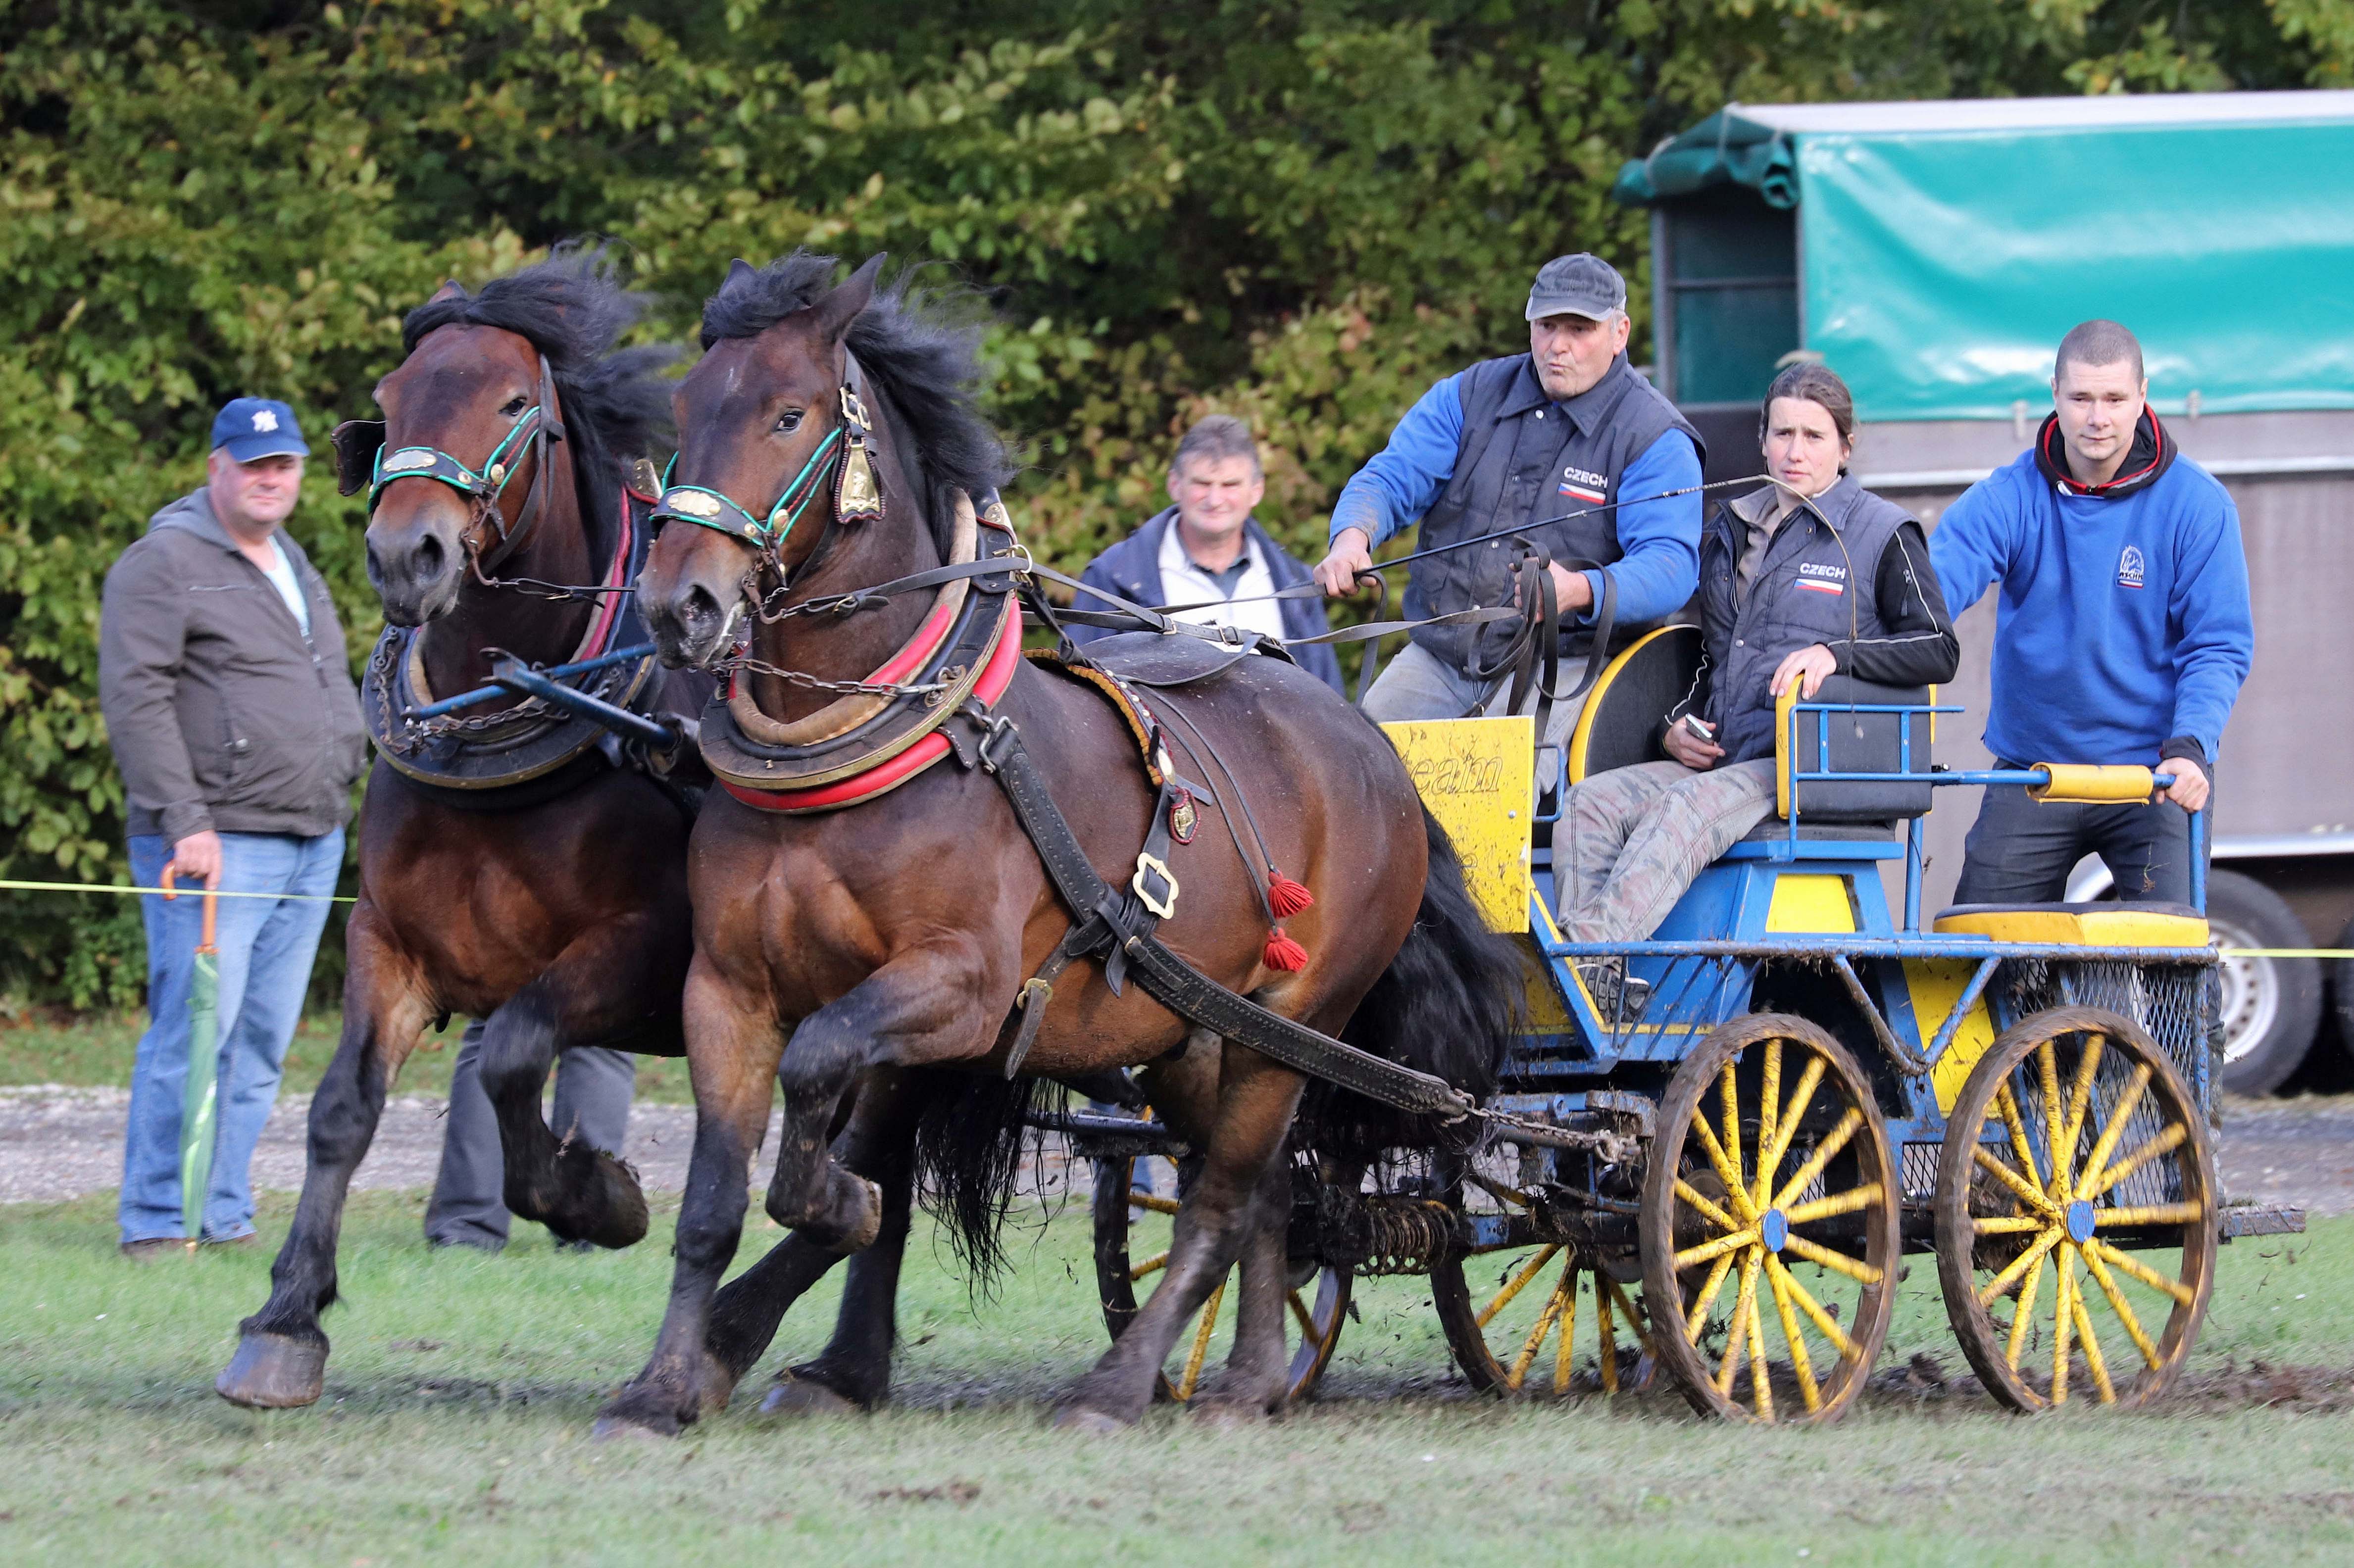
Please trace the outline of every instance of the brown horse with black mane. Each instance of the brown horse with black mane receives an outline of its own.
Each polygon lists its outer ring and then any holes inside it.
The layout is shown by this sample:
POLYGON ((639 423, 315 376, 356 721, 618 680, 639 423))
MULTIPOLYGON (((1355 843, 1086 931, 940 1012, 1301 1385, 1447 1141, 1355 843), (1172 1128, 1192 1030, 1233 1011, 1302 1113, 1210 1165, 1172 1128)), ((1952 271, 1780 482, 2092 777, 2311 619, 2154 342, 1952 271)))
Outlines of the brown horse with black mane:
POLYGON ((759 271, 739 261, 705 310, 705 355, 674 395, 682 447, 639 599, 666 663, 733 672, 732 694, 705 711, 702 747, 721 780, 690 847, 695 940, 684 1017, 698 1123, 667 1314, 650 1364, 603 1412, 599 1429, 673 1432, 726 1397, 795 1294, 837 1254, 858 1254, 834 1348, 801 1373, 861 1402, 879 1396, 890 1336, 888 1308, 919 1123, 957 1125, 931 1146, 972 1255, 1013 1173, 1007 1141, 1028 1097, 1008 1072, 1065 1081, 1129 1066, 1177 1063, 1192 1087, 1161 1103, 1205 1158, 1178 1220, 1167 1282, 1062 1406, 1062 1420, 1087 1426, 1136 1421, 1177 1332, 1240 1259, 1245 1298, 1233 1358, 1197 1406, 1227 1414, 1269 1411, 1283 1398, 1283 1224, 1291 1202, 1284 1150, 1305 1079, 1264 1052, 1209 1034, 1087 955, 1065 975, 1050 959, 1090 916, 1066 904, 996 776, 1016 743, 1114 898, 1132 886, 1166 947, 1215 982, 1313 1029, 1346 1039, 1479 1094, 1491 1086, 1520 979, 1515 959, 1479 925, 1454 860, 1385 737, 1316 680, 1278 657, 1241 657, 1123 708, 1113 683, 1016 656, 1023 620, 1010 588, 1025 560, 992 498, 1006 455, 971 406, 978 335, 876 284, 880 256, 833 288, 834 260, 798 253, 759 271), (716 1286, 736 1250, 775 1081, 783 1086, 785 1130, 766 1209, 796 1234, 717 1298, 716 1286), (1245 793, 1252 823, 1163 832, 1175 815, 1173 751, 1202 779, 1201 818, 1229 812, 1245 793), (1277 865, 1314 891, 1306 909, 1277 865))
MULTIPOLYGON (((630 469, 666 426, 665 349, 613 349, 642 310, 596 250, 568 249, 471 294, 451 282, 404 320, 405 361, 376 388, 387 422, 336 432, 345 490, 369 487, 368 567, 390 624, 371 662, 362 702, 379 751, 360 817, 359 897, 350 918, 343 1040, 311 1106, 307 1177, 266 1306, 241 1325, 241 1346, 216 1386, 231 1402, 259 1407, 305 1405, 320 1396, 328 1346, 318 1318, 336 1298, 335 1246, 347 1183, 368 1147, 393 1078, 426 1028, 455 1012, 485 1019, 481 1078, 499 1116, 508 1208, 568 1238, 623 1247, 644 1234, 647 1209, 634 1177, 613 1155, 552 1134, 540 1113, 541 1088, 557 1051, 580 1044, 679 1054, 679 1000, 689 955, 684 855, 692 801, 652 758, 540 700, 493 702, 425 718, 417 710, 484 683, 500 650, 537 662, 584 662, 638 640, 626 588, 643 553, 646 503, 626 494, 630 469)), ((578 680, 618 705, 691 715, 704 692, 640 658, 610 662, 578 680)))

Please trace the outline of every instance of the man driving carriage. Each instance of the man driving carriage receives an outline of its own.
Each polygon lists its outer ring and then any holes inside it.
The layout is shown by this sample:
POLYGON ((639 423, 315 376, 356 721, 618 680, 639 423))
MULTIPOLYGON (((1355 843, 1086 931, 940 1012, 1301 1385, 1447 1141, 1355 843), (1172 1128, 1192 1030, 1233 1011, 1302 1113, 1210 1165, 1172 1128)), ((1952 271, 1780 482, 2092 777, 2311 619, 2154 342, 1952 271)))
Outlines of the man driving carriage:
POLYGON ((1563 935, 1573 942, 1638 941, 1649 936, 1700 871, 1759 823, 1775 804, 1775 702, 1794 681, 1807 699, 1834 673, 1896 687, 1951 681, 1959 649, 1919 524, 1899 507, 1865 490, 1846 471, 1852 449, 1853 401, 1841 378, 1819 364, 1798 364, 1776 376, 1761 408, 1760 439, 1771 483, 1719 507, 1701 544, 1699 599, 1705 658, 1692 692, 1669 716, 1662 743, 1670 758, 1595 773, 1568 792, 1553 847, 1563 935))
MULTIPOLYGON (((1615 588, 1616 624, 1621 630, 1672 615, 1693 593, 1701 528, 1702 442, 1685 418, 1628 363, 1627 285, 1615 268, 1589 253, 1553 259, 1538 272, 1526 304, 1529 352, 1483 362, 1437 382, 1398 423, 1386 447, 1348 482, 1333 510, 1330 551, 1314 574, 1329 595, 1351 593, 1378 546, 1419 519, 1421 546, 1465 546, 1414 563, 1405 586, 1405 613, 1416 620, 1515 602, 1514 534, 1548 555, 1566 655, 1589 651, 1605 596, 1615 588)), ((1420 627, 1365 694, 1364 710, 1379 722, 1458 717, 1489 704, 1501 683, 1500 657, 1513 627, 1458 624, 1420 627)), ((1544 739, 1557 742, 1575 721, 1579 703, 1557 701, 1544 739)))

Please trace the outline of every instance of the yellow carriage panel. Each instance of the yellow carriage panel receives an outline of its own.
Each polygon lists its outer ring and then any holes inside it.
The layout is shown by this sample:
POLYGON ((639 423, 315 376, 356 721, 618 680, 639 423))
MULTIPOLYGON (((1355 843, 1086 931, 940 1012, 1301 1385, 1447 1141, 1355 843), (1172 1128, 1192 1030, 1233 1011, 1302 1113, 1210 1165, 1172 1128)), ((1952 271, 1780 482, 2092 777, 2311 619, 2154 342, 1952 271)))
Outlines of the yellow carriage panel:
POLYGON ((1524 715, 1392 723, 1382 726, 1400 753, 1424 802, 1451 837, 1465 868, 1467 887, 1493 931, 1526 932, 1532 884, 1530 853, 1534 779, 1534 719, 1524 715))

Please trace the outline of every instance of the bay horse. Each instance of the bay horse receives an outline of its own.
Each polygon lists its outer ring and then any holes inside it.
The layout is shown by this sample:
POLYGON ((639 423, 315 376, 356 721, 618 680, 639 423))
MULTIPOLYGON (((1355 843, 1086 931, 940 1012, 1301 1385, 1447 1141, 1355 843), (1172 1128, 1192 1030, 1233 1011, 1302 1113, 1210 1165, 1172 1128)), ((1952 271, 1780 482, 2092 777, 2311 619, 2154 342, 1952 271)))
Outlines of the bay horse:
MULTIPOLYGON (((571 248, 470 293, 452 281, 403 320, 404 362, 376 387, 384 447, 371 453, 376 427, 346 427, 336 435, 346 490, 368 482, 367 567, 388 620, 362 696, 378 751, 359 817, 359 894, 350 918, 343 1037, 310 1108, 306 1179, 265 1307, 240 1325, 240 1345, 216 1388, 229 1402, 260 1408, 305 1405, 320 1396, 328 1346, 319 1316, 336 1298, 335 1247, 348 1182, 368 1147, 393 1079, 428 1027, 455 1012, 485 1020, 481 1075, 501 1127, 507 1207, 565 1238, 620 1248, 643 1236, 648 1214, 636 1178, 613 1154, 552 1133, 539 1109, 544 1080, 559 1050, 594 1044, 675 1056, 683 1049, 678 1004, 689 958, 685 802, 591 727, 528 704, 496 701, 420 727, 408 704, 482 685, 499 650, 544 664, 604 651, 635 625, 623 605, 644 526, 623 491, 631 466, 667 432, 666 348, 614 348, 644 310, 599 250, 571 248)), ((702 692, 638 662, 599 677, 619 700, 691 715, 702 692)))
MULTIPOLYGON (((774 1295, 803 1287, 821 1254, 856 1254, 850 1292, 881 1313, 896 1262, 878 1260, 863 1291, 859 1266, 905 1235, 901 1178, 891 1088, 949 1068, 991 1084, 1008 1070, 1013 1000, 1076 923, 1004 794, 950 742, 958 760, 899 769, 887 790, 838 810, 773 810, 715 791, 689 848, 695 946, 684 999, 686 1047, 698 1118, 668 1310, 648 1366, 599 1413, 599 1432, 673 1433, 721 1402, 773 1322, 774 1295), (775 1082, 782 1086, 785 1127, 766 1212, 795 1234, 714 1303, 737 1244, 775 1082)), ((970 548, 972 504, 1005 478, 1006 451, 974 408, 979 327, 951 323, 898 289, 877 291, 878 255, 836 287, 834 259, 798 252, 760 270, 738 261, 705 309, 702 358, 673 394, 681 448, 638 599, 666 664, 734 671, 730 699, 705 712, 705 756, 718 722, 801 734, 849 702, 892 691, 935 624, 929 594, 872 598, 854 612, 797 615, 794 609, 939 567, 970 548)), ((1278 657, 1244 657, 1218 676, 1153 696, 1245 791, 1267 857, 1314 888, 1313 905, 1291 916, 1288 955, 1269 935, 1260 870, 1212 832, 1172 855, 1183 892, 1158 935, 1203 974, 1288 1019, 1338 1034, 1379 985, 1391 1005, 1365 1007, 1348 1039, 1479 1094, 1492 1086, 1521 980, 1516 957, 1479 921, 1455 859, 1384 736, 1318 681, 1278 657)), ((1054 987, 1019 1070, 1057 1079, 1180 1059, 1198 1065, 1201 1171, 1179 1216, 1165 1285, 1060 1405, 1058 1421, 1093 1429, 1139 1420, 1175 1335, 1240 1257, 1246 1287, 1233 1359, 1194 1403, 1204 1415, 1262 1414, 1283 1398, 1283 1227, 1291 1202, 1284 1150, 1305 1078, 1258 1050, 1214 1037, 1090 962, 1054 987)), ((1160 806, 1129 724, 1095 687, 991 645, 989 722, 1017 729, 1090 863, 1116 887, 1126 884, 1160 806)), ((967 1127, 968 1158, 1012 1179, 1002 1147, 967 1127)))

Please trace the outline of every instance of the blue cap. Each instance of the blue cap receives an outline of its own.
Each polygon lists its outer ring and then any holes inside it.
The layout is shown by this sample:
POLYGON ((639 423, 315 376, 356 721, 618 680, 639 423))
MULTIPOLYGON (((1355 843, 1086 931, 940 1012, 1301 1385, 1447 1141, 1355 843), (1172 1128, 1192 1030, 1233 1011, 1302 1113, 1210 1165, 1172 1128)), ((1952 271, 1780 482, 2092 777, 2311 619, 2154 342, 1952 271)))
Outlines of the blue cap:
POLYGON ((228 403, 217 415, 212 428, 211 440, 214 450, 226 448, 231 459, 241 463, 269 456, 288 454, 307 456, 310 450, 299 431, 292 408, 285 402, 258 397, 239 397, 228 403))

